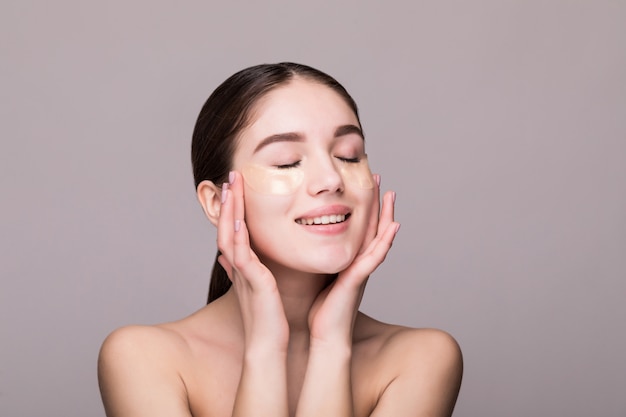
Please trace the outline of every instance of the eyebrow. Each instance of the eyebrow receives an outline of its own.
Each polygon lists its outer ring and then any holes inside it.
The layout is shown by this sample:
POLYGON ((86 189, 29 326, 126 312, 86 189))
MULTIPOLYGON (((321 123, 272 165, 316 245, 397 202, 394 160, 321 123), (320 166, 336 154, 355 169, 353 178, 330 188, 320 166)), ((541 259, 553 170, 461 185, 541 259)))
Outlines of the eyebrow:
MULTIPOLYGON (((282 133, 271 135, 262 140, 256 147, 253 152, 254 154, 267 145, 278 142, 303 142, 305 139, 301 133, 295 132, 289 132, 287 133, 282 133)), ((358 126, 349 124, 340 126, 335 130, 334 137, 336 138, 352 134, 356 134, 364 140, 364 137, 362 131, 358 126)))
POLYGON ((356 134, 362 138, 364 141, 364 136, 362 131, 361 128, 355 125, 347 124, 349 125, 344 125, 340 126, 336 129, 334 137, 336 138, 338 137, 347 135, 352 134, 356 134))

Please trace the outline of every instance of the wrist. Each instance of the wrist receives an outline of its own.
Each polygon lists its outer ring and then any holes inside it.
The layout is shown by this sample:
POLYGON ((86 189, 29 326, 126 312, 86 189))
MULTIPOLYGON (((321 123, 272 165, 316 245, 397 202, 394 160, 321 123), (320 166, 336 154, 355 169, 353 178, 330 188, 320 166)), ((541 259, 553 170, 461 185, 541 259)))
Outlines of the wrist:
POLYGON ((255 323, 244 330, 244 343, 245 351, 258 356, 272 356, 277 353, 286 354, 288 350, 289 338, 289 328, 285 319, 284 323, 279 323, 279 320, 271 319, 267 321, 273 320, 273 326, 260 326, 259 323, 255 323))
POLYGON ((287 346, 268 344, 262 344, 259 343, 255 344, 245 345, 244 358, 245 361, 261 363, 281 361, 286 360, 288 347, 287 346))
POLYGON ((322 357, 335 358, 340 360, 343 359, 351 359, 352 353, 352 343, 346 340, 328 340, 314 339, 312 338, 310 342, 309 355, 318 355, 322 357))

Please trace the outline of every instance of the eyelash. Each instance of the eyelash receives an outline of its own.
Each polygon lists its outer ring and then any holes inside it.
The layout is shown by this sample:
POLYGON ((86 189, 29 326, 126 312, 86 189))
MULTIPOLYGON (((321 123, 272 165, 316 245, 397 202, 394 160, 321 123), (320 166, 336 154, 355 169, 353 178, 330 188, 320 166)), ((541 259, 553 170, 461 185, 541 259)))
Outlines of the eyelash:
MULTIPOLYGON (((276 165, 275 167, 278 169, 288 169, 300 167, 301 161, 299 160, 295 162, 290 164, 276 165)), ((336 158, 345 163, 357 163, 361 162, 359 157, 350 158, 340 157, 336 157, 336 158)))
POLYGON ((360 162, 361 159, 358 157, 351 158, 337 157, 337 158, 343 162, 350 163, 356 163, 360 162))
POLYGON ((277 165, 276 168, 281 169, 287 169, 296 168, 300 166, 301 161, 299 160, 295 162, 290 164, 277 165))

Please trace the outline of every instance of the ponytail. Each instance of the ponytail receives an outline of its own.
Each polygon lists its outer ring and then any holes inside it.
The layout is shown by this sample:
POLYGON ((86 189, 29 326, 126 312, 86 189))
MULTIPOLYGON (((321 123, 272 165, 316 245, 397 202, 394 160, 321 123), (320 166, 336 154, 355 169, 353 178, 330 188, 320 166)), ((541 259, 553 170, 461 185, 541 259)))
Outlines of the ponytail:
POLYGON ((208 304, 225 294, 228 290, 232 284, 226 272, 223 267, 218 263, 218 257, 222 254, 218 251, 216 255, 214 264, 211 276, 208 297, 207 304, 208 304))

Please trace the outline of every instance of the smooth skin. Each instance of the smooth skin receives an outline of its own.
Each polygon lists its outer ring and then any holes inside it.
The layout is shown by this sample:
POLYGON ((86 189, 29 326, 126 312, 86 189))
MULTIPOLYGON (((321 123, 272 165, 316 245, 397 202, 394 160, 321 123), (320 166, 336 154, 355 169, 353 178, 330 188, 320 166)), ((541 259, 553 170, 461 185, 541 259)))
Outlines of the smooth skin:
POLYGON ((99 358, 99 381, 107 417, 246 416, 285 417, 289 416, 394 417, 451 415, 461 383, 462 359, 458 344, 447 333, 432 329, 415 329, 381 323, 357 311, 370 274, 384 261, 400 225, 394 221, 395 192, 386 192, 380 205, 379 176, 373 175, 377 185, 368 191, 345 184, 336 167, 345 159, 364 154, 362 139, 352 134, 336 136, 338 126, 358 125, 355 115, 335 92, 314 82, 298 79, 269 93, 256 109, 256 121, 241 134, 229 182, 222 189, 207 181, 198 186, 198 196, 208 218, 217 226, 221 263, 234 285, 225 295, 183 320, 154 326, 129 326, 116 330, 104 341, 99 358), (273 158, 302 160, 297 169, 306 170, 305 183, 296 194, 286 197, 261 196, 248 188, 239 172, 246 163, 277 163, 273 158), (351 214, 349 220, 327 233, 314 232, 294 220, 321 207, 345 207, 351 214), (302 139, 295 143, 277 143, 255 152, 258 143, 270 134, 298 131, 302 139))

